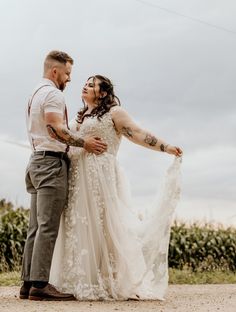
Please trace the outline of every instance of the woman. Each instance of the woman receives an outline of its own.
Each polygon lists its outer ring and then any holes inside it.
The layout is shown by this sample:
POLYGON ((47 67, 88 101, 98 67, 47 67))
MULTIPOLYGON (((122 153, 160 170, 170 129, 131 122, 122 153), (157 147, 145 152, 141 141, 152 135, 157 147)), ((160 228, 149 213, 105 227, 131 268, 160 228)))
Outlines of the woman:
POLYGON ((100 137, 108 146, 107 151, 101 154, 98 149, 96 154, 89 153, 82 149, 74 148, 70 150, 71 164, 69 178, 69 189, 68 204, 62 217, 59 234, 55 249, 51 271, 50 282, 63 291, 72 293, 80 300, 116 299, 121 300, 130 298, 139 299, 162 299, 166 290, 168 281, 168 269, 167 265, 170 228, 171 217, 178 197, 178 185, 177 181, 180 159, 176 159, 169 171, 161 200, 150 220, 140 221, 130 207, 126 180, 117 162, 116 157, 122 135, 126 136, 130 141, 156 151, 161 151, 178 157, 182 155, 181 149, 168 144, 136 125, 129 116, 125 110, 120 107, 119 100, 115 95, 111 81, 105 77, 97 75, 88 79, 82 91, 82 98, 85 105, 71 125, 71 130, 79 132, 80 137, 85 137, 89 135, 100 137))

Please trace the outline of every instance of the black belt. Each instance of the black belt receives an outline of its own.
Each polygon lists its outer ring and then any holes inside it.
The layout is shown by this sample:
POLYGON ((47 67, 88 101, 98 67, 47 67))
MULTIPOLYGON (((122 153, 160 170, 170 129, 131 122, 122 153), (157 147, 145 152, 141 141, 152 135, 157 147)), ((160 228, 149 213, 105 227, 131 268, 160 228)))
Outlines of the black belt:
POLYGON ((34 155, 51 156, 56 157, 61 159, 68 160, 68 156, 66 152, 62 152, 46 151, 36 151, 35 150, 34 155))

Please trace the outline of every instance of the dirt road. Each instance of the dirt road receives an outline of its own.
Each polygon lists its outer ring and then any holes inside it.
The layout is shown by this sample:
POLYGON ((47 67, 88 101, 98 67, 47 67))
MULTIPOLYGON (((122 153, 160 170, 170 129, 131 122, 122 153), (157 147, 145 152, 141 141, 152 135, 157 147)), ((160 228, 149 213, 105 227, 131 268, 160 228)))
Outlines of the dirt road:
POLYGON ((165 312, 236 312, 236 284, 228 285, 170 285, 167 293, 166 300, 161 302, 157 301, 137 301, 105 302, 81 302, 77 301, 71 302, 38 302, 18 299, 18 295, 19 287, 0 287, 0 312, 65 312, 94 312, 129 311, 146 312, 150 311, 165 312))

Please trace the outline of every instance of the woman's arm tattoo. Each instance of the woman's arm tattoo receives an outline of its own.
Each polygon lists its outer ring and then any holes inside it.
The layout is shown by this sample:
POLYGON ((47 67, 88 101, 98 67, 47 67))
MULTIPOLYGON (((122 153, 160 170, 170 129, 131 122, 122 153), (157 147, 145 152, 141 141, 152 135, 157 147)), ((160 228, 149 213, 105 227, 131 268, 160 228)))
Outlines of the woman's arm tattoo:
POLYGON ((124 127, 121 129, 121 133, 127 137, 132 138, 133 137, 133 133, 131 128, 129 127, 124 127))
POLYGON ((146 136, 144 140, 145 143, 151 146, 156 146, 158 140, 155 138, 156 137, 149 134, 146 134, 146 136))
POLYGON ((75 138, 65 129, 62 130, 63 134, 65 134, 67 137, 67 139, 63 138, 57 133, 56 129, 52 127, 52 126, 48 124, 47 126, 46 126, 50 135, 50 136, 59 141, 62 143, 72 146, 81 147, 85 146, 84 145, 84 140, 81 138, 75 138))

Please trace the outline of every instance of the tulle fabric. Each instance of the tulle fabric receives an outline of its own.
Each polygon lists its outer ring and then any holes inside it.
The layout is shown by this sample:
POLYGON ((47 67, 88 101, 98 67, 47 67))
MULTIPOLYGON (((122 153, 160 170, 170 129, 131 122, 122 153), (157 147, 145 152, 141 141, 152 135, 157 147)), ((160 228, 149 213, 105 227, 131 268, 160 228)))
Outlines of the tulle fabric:
POLYGON ((168 170, 160 194, 158 202, 149 212, 148 217, 141 220, 135 210, 131 205, 128 183, 124 174, 117 161, 116 156, 120 142, 120 138, 115 131, 111 117, 111 111, 99 121, 95 118, 89 118, 84 121, 79 132, 80 136, 97 135, 108 143, 108 152, 98 156, 88 153, 82 149, 71 149, 71 165, 69 173, 69 192, 68 203, 62 216, 59 232, 54 252, 50 276, 50 282, 62 291, 73 293, 79 300, 125 300, 129 298, 152 299, 163 300, 168 284, 168 249, 172 216, 179 197, 179 189, 180 159, 176 159, 168 170))

